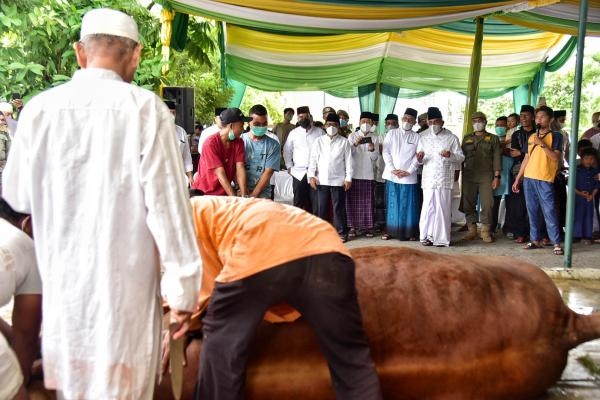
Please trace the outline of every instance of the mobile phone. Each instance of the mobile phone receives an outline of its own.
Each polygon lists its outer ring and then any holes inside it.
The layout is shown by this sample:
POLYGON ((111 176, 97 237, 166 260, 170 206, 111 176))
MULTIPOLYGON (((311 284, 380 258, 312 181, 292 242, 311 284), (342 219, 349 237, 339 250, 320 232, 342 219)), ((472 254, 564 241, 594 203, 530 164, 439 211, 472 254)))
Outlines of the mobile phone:
POLYGON ((21 95, 19 93, 15 92, 13 92, 12 95, 12 99, 14 100, 21 99, 21 95))
POLYGON ((370 143, 372 143, 372 138, 370 137, 365 137, 361 139, 361 144, 370 143))

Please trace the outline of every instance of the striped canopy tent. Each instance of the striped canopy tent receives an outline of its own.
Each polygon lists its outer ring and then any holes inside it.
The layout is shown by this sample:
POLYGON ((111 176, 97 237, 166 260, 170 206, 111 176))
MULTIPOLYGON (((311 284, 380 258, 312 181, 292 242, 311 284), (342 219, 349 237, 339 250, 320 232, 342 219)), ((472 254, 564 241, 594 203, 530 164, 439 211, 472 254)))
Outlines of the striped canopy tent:
MULTIPOLYGON (((198 15, 224 22, 221 30, 222 74, 238 92, 231 105, 240 104, 245 84, 267 91, 292 90, 322 90, 339 97, 360 97, 362 109, 377 110, 381 113, 390 112, 396 97, 419 97, 438 90, 451 90, 467 94, 471 72, 479 76, 476 97, 492 98, 514 90, 516 107, 525 102, 534 103, 542 85, 545 71, 559 69, 575 49, 575 41, 565 36, 574 32, 553 27, 576 27, 578 2, 538 1, 494 1, 454 0, 421 2, 400 0, 252 0, 163 0, 166 6, 182 14, 198 15), (477 36, 475 18, 486 15, 482 41, 475 40, 477 36), (481 53, 481 64, 471 67, 472 55, 481 53), (555 15, 567 9, 571 11, 559 19, 555 15), (544 18, 550 18, 557 24, 544 23, 544 18), (549 54, 559 52, 552 60, 548 60, 549 54)), ((600 13, 590 10, 590 34, 600 33, 595 19, 600 13)), ((592 7, 600 7, 599 0, 591 2, 592 7)), ((178 14, 173 25, 178 25, 178 14)))

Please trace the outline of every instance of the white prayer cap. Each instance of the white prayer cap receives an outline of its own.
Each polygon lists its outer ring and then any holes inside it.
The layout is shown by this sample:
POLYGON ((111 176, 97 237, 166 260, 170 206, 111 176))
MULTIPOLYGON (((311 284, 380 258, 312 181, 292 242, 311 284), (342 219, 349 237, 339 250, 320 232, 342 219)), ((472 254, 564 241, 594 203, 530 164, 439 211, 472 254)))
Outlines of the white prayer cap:
POLYGON ((90 10, 83 17, 81 28, 80 39, 82 39, 86 36, 92 34, 103 34, 123 37, 131 39, 138 43, 140 42, 137 24, 130 16, 122 12, 116 10, 104 8, 90 10))
POLYGON ((13 112, 13 108, 11 104, 7 102, 0 102, 0 112, 4 112, 11 113, 13 112))

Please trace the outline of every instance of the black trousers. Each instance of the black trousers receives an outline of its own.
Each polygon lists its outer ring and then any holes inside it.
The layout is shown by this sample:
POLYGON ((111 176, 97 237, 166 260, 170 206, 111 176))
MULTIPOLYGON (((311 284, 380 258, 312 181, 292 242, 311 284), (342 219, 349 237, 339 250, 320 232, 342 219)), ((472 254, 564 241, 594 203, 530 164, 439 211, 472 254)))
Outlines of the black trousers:
POLYGON ((231 283, 216 283, 203 322, 204 335, 195 400, 232 400, 243 399, 248 355, 257 328, 267 309, 284 301, 298 309, 314 330, 329 367, 334 389, 338 399, 350 400, 381 399, 379 383, 363 328, 355 284, 354 263, 352 259, 339 253, 328 253, 298 259, 231 283))
POLYGON ((329 221, 329 217, 330 205, 332 205, 333 211, 333 224, 340 235, 344 235, 348 233, 346 211, 345 191, 343 187, 339 186, 335 186, 317 185, 317 210, 316 215, 324 220, 329 221))
POLYGON ((318 204, 316 191, 309 186, 306 174, 301 181, 293 177, 293 190, 294 196, 293 201, 293 205, 297 207, 301 208, 310 213, 317 216, 317 210, 318 204))
MULTIPOLYGON (((503 226, 504 233, 512 233, 516 237, 518 236, 529 237, 529 223, 524 191, 524 186, 521 182, 519 193, 510 192, 506 199, 506 216, 505 223, 503 226)), ((510 181, 511 188, 514 181, 514 176, 510 181)))

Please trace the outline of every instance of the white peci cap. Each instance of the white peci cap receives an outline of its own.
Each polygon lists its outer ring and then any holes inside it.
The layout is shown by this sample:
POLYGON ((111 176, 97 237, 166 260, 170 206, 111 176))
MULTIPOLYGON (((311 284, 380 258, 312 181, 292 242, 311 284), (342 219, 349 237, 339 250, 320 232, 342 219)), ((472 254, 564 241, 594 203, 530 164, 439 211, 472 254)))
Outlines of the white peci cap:
POLYGON ((10 103, 6 102, 0 102, 0 112, 4 112, 11 113, 13 112, 13 107, 10 103))
POLYGON ((81 26, 80 39, 82 39, 86 36, 92 34, 103 34, 129 38, 139 43, 140 42, 137 24, 132 17, 122 12, 116 10, 104 8, 90 10, 84 15, 81 26))

